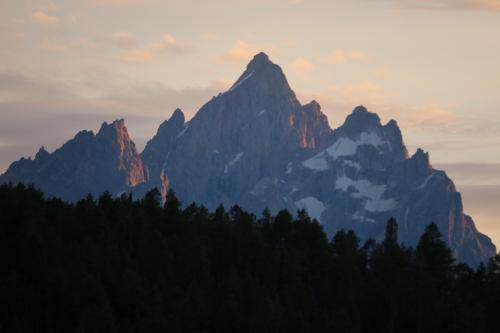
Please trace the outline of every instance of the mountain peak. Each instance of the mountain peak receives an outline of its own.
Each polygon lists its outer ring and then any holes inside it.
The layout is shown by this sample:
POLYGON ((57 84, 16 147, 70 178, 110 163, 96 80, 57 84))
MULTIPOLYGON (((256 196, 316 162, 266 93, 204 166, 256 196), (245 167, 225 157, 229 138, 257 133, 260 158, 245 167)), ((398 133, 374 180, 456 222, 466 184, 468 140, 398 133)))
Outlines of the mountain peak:
POLYGON ((356 106, 353 111, 352 114, 365 114, 369 113, 366 107, 362 105, 358 105, 360 106, 356 106))
POLYGON ((425 170, 433 168, 432 167, 430 161, 429 153, 426 152, 422 149, 420 148, 419 147, 411 158, 416 163, 421 166, 421 168, 425 170))
POLYGON ((38 151, 35 156, 35 160, 42 160, 49 156, 51 154, 45 149, 44 145, 43 147, 42 145, 38 151))
POLYGON ((276 99, 293 100, 293 103, 299 104, 294 93, 291 89, 281 67, 271 61, 265 53, 261 52, 256 55, 248 64, 244 72, 232 86, 228 92, 238 92, 237 95, 242 93, 248 97, 255 101, 260 101, 276 99))
POLYGON ((84 130, 80 130, 74 137, 74 140, 80 142, 86 141, 93 140, 95 136, 93 131, 84 130))
POLYGON ((257 69, 263 66, 268 65, 273 65, 268 56, 268 55, 263 52, 260 52, 254 56, 252 60, 248 63, 247 68, 248 69, 257 69))
POLYGON ((168 121, 173 121, 175 122, 180 121, 178 122, 184 123, 185 121, 185 116, 183 112, 180 108, 176 108, 172 114, 168 121))
POLYGON ((352 129, 353 131, 358 133, 368 129, 381 126, 380 120, 379 116, 375 113, 370 112, 363 106, 357 106, 353 111, 346 119, 344 124, 342 128, 352 129))
POLYGON ((309 104, 304 105, 304 107, 308 107, 309 109, 314 110, 320 111, 321 109, 321 105, 315 100, 313 100, 308 103, 309 104))
POLYGON ((127 132, 125 125, 124 119, 122 118, 123 119, 118 119, 108 124, 107 122, 103 122, 97 134, 97 136, 116 134, 120 133, 127 132))

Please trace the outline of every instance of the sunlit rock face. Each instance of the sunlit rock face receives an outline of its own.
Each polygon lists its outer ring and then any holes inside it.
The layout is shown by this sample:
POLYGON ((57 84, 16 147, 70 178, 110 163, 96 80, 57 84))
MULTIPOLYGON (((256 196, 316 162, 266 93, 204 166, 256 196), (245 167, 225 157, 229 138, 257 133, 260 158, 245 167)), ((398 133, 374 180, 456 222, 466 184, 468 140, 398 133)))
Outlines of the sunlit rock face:
POLYGON ((494 255, 496 250, 490 239, 477 230, 471 217, 464 214, 460 194, 445 173, 432 167, 428 154, 420 149, 410 157, 397 124, 394 119, 383 125, 379 117, 362 106, 356 107, 341 126, 332 131, 316 100, 302 106, 290 87, 280 67, 270 61, 266 54, 257 54, 230 89, 212 98, 188 122, 179 108, 164 122, 139 156, 122 120, 103 125, 98 135, 83 130, 51 155, 42 148, 33 160, 23 159, 12 164, 0 181, 21 181, 37 185, 50 195, 76 200, 90 192, 96 194, 108 189, 115 195, 131 190, 137 198, 153 187, 159 188, 163 196, 172 188, 185 205, 195 202, 212 209, 221 203, 227 206, 236 204, 259 215, 266 207, 275 212, 284 208, 294 211, 305 208, 311 216, 321 222, 329 236, 341 229, 352 229, 364 240, 369 238, 382 239, 386 222, 392 216, 399 222, 399 240, 413 247, 427 225, 435 221, 457 258, 474 266, 494 255))
POLYGON ((320 221, 329 235, 340 229, 354 229, 363 239, 383 237, 386 222, 392 215, 400 222, 399 235, 401 241, 408 245, 415 245, 424 228, 431 222, 436 222, 457 257, 473 265, 485 260, 496 252, 491 240, 477 231, 471 218, 463 213, 460 195, 444 172, 432 168, 427 154, 420 149, 410 158, 397 123, 393 120, 381 125, 379 117, 362 106, 356 107, 341 126, 332 131, 318 103, 314 101, 302 106, 290 88, 281 69, 270 61, 265 54, 258 54, 229 90, 213 98, 188 122, 172 126, 168 135, 161 134, 162 126, 154 139, 149 142, 142 158, 148 153, 148 164, 161 165, 171 187, 186 204, 195 201, 212 208, 221 203, 226 205, 237 204, 258 214, 267 207, 276 212, 284 207, 290 210, 307 209, 310 215, 320 221), (154 146, 161 147, 156 155, 149 153, 154 146))
POLYGON ((381 124, 377 115, 369 112, 363 107, 357 107, 347 119, 344 124, 334 131, 332 144, 303 161, 293 163, 283 179, 292 190, 284 197, 286 202, 293 203, 290 207, 311 209, 330 235, 340 229, 353 229, 363 239, 373 238, 380 241, 384 236, 385 222, 391 217, 395 217, 399 223, 399 240, 407 245, 415 246, 426 225, 433 221, 437 224, 457 258, 474 265, 486 260, 495 253, 496 249, 489 238, 477 231, 471 218, 463 213, 461 198, 452 181, 443 171, 435 170, 431 165, 428 154, 419 149, 413 156, 409 157, 396 122, 391 121, 385 125, 381 124))
POLYGON ((24 158, 12 164, 1 178, 1 182, 18 182, 31 183, 41 188, 47 195, 62 197, 69 200, 77 200, 90 193, 97 195, 107 190, 114 194, 128 190, 137 185, 144 182, 148 179, 148 174, 136 149, 134 143, 129 137, 123 120, 118 120, 110 124, 103 123, 99 131, 96 135, 91 131, 81 131, 72 139, 67 142, 60 148, 50 154, 42 147, 33 160, 24 158))
MULTIPOLYGON (((198 201, 213 208, 221 203, 228 205, 245 202, 248 195, 256 183, 264 179, 273 179, 282 173, 291 156, 315 149, 326 147, 332 132, 324 115, 320 110, 319 104, 314 102, 302 107, 291 89, 280 67, 270 61, 266 54, 261 53, 255 56, 244 72, 228 91, 214 97, 199 110, 195 117, 185 124, 180 122, 174 126, 175 113, 169 121, 160 127, 154 139, 149 142, 142 156, 152 170, 161 165, 170 182, 170 185, 185 202, 198 201)), ((269 204, 275 208, 283 207, 280 200, 269 204)), ((152 174, 152 182, 157 184, 158 178, 152 174)))
MULTIPOLYGON (((118 171, 114 177, 115 184, 119 184, 124 180, 126 186, 135 186, 146 181, 148 177, 148 172, 144 167, 141 159, 135 147, 134 143, 130 138, 122 118, 108 125, 105 122, 96 136, 96 144, 108 153, 110 158, 106 158, 103 156, 97 156, 108 162, 108 164, 102 166, 104 172, 107 170, 112 171, 116 166, 116 161, 118 161, 118 171)), ((99 150, 94 150, 97 154, 99 150)))

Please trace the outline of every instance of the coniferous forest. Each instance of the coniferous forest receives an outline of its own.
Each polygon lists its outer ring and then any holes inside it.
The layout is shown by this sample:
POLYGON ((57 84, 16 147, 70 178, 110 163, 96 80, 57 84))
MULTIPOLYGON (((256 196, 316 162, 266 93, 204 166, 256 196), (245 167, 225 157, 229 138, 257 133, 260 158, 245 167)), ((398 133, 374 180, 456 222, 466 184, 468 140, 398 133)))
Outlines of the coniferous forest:
POLYGON ((396 220, 387 221, 385 240, 379 242, 369 241, 362 243, 352 231, 340 231, 329 241, 318 223, 310 219, 303 210, 294 215, 284 210, 273 216, 265 210, 259 218, 235 206, 226 211, 222 206, 212 212, 193 203, 184 209, 173 193, 169 193, 162 207, 158 190, 151 191, 141 200, 133 200, 128 194, 115 199, 107 192, 96 198, 89 197, 74 204, 45 196, 33 187, 5 185, 0 187, 0 332, 320 332, 498 332, 500 307, 500 255, 476 269, 455 262, 435 224, 429 224, 417 245, 412 249, 398 243, 396 220))

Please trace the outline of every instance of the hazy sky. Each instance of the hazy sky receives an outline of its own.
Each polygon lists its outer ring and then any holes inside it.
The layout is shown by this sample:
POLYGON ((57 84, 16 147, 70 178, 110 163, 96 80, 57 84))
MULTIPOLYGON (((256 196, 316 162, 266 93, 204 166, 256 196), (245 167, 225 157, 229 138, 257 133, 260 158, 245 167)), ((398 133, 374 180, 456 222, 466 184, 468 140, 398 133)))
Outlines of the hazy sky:
POLYGON ((251 57, 260 50, 268 53, 273 61, 281 65, 303 104, 315 98, 328 116, 332 127, 338 127, 356 105, 362 104, 380 115, 384 123, 394 117, 398 122, 411 153, 418 147, 430 152, 434 165, 448 171, 463 194, 465 210, 474 217, 481 230, 487 232, 500 244, 500 0, 214 0, 208 1, 126 0, 0 0, 0 172, 4 171, 10 162, 22 156, 32 156, 42 144, 51 152, 81 129, 98 129, 101 122, 123 117, 131 135, 141 149, 162 121, 180 106, 190 118, 204 102, 225 89, 238 77, 251 57))

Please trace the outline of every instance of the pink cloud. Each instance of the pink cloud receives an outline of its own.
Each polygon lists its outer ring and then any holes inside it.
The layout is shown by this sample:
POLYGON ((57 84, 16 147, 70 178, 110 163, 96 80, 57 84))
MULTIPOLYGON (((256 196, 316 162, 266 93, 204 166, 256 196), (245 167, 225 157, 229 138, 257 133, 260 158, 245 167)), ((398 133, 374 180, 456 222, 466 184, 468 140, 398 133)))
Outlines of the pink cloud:
POLYGON ((92 3, 99 6, 121 6, 132 5, 141 4, 146 2, 146 0, 91 0, 92 3))
MULTIPOLYGON (((269 44, 262 45, 258 45, 241 40, 237 40, 230 48, 225 51, 222 55, 217 58, 217 62, 223 64, 225 63, 244 64, 251 60, 253 56, 262 51, 266 52, 271 58, 279 52, 279 47, 275 45, 269 44)), ((249 33, 248 37, 251 38, 253 37, 251 33, 249 33)))
POLYGON ((314 66, 308 59, 301 57, 299 57, 287 65, 287 69, 294 72, 302 73, 306 73, 311 71, 314 67, 314 66))
MULTIPOLYGON (((181 54, 192 52, 194 49, 191 45, 184 43, 178 41, 175 37, 168 33, 165 33, 162 38, 162 39, 149 45, 148 47, 142 48, 135 47, 129 50, 125 55, 120 59, 128 63, 145 63, 153 61, 159 54, 166 52, 181 54)), ((123 39, 126 36, 122 34, 120 37, 123 39)), ((127 34, 127 38, 129 37, 127 34)))
POLYGON ((109 38, 112 44, 120 48, 128 49, 132 48, 137 47, 138 43, 136 37, 126 32, 113 32, 109 38))
POLYGON ((367 57, 364 53, 355 50, 349 51, 342 50, 338 50, 330 54, 317 56, 317 62, 324 64, 332 64, 332 65, 345 63, 353 61, 363 61, 367 59, 367 57))
POLYGON ((153 52, 147 50, 136 48, 134 48, 130 50, 120 59, 128 63, 137 63, 135 64, 145 63, 149 62, 153 60, 154 56, 153 52))
POLYGON ((35 12, 32 15, 32 20, 38 23, 43 24, 51 25, 55 25, 60 22, 58 17, 49 15, 44 12, 40 10, 35 12))
POLYGON ((434 10, 473 10, 496 11, 500 11, 500 0, 434 0, 430 1, 420 0, 403 0, 399 1, 404 7, 413 8, 427 9, 434 10))
POLYGON ((219 58, 219 62, 223 63, 226 62, 236 62, 240 63, 249 61, 253 56, 259 52, 259 50, 257 46, 246 42, 241 40, 237 40, 233 46, 224 52, 222 56, 219 58))

